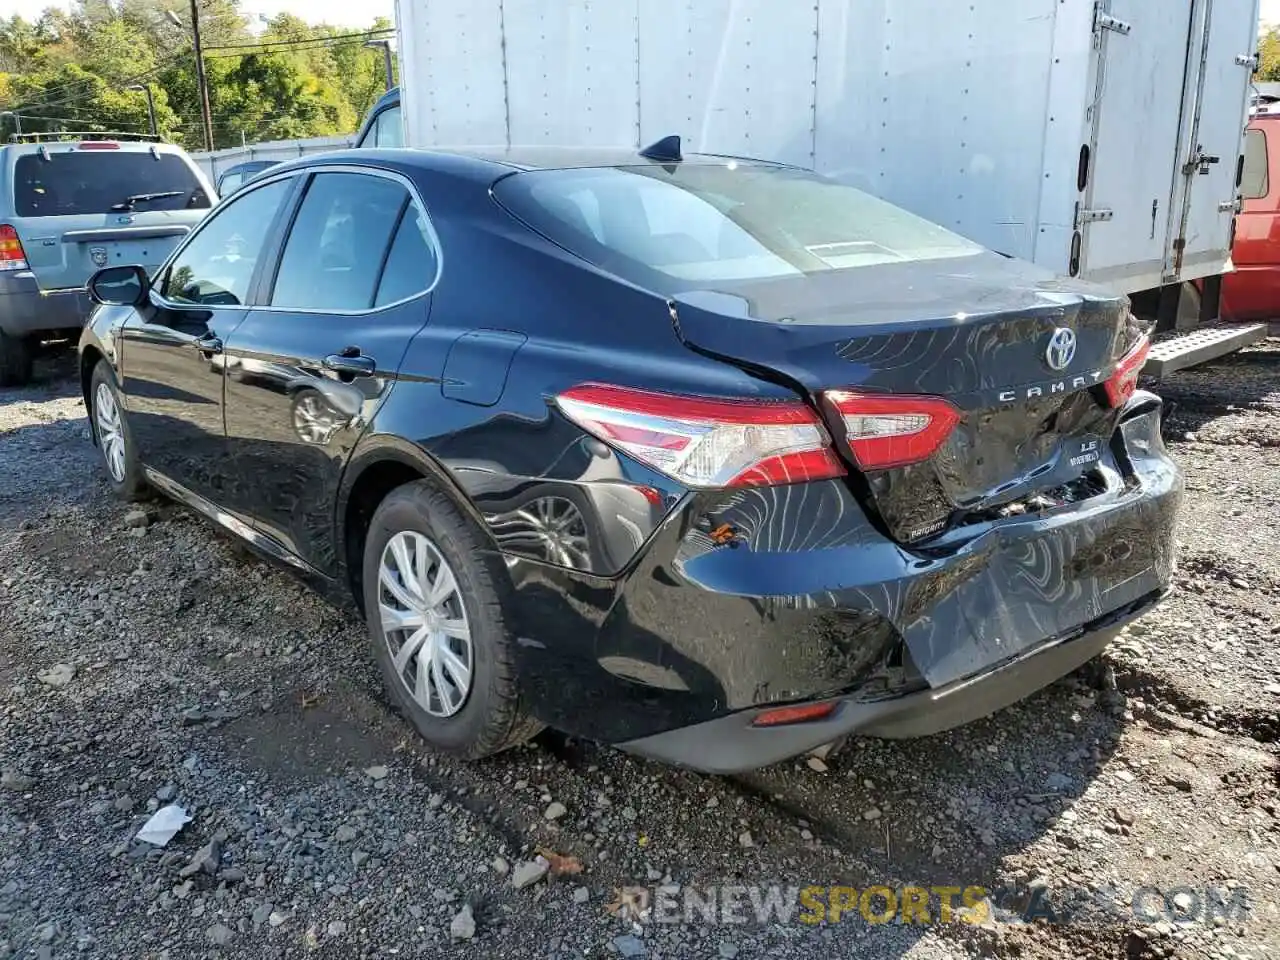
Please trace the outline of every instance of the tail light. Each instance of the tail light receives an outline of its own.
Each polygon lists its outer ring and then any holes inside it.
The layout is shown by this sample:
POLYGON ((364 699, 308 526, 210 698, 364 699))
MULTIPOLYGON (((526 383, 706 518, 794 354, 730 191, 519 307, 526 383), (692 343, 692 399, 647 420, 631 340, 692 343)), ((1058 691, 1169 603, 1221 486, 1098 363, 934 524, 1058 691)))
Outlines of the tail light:
POLYGON ((1120 407, 1129 400, 1136 388, 1138 378, 1145 364, 1150 347, 1150 339, 1144 335, 1133 348, 1121 359, 1112 375, 1104 384, 1107 397, 1112 407, 1120 407))
POLYGON ((699 398, 588 383, 556 396, 556 404, 565 416, 590 434, 685 485, 703 488, 740 487, 798 483, 840 476, 845 472, 817 415, 802 402, 699 398))
POLYGON ((918 463, 932 456, 946 440, 960 418, 960 413, 950 402, 938 397, 859 394, 847 391, 828 391, 824 396, 843 423, 849 447, 859 467, 865 470, 884 469, 918 463))
POLYGON ((29 269, 21 241, 14 227, 6 224, 0 224, 0 271, 14 271, 29 269))
POLYGON ((98 151, 107 150, 120 150, 120 143, 113 141, 87 141, 79 144, 79 149, 84 150, 94 150, 98 151))

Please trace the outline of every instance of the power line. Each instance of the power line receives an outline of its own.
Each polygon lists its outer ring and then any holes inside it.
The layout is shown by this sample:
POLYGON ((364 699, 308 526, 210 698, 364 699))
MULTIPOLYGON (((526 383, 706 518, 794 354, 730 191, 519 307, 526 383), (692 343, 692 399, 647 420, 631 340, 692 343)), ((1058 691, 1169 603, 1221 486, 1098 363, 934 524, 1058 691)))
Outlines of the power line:
POLYGON ((242 49, 231 52, 227 52, 206 54, 206 59, 211 59, 252 56, 262 54, 302 52, 325 49, 334 49, 353 46, 362 46, 366 41, 362 39, 334 42, 326 40, 299 41, 289 46, 266 49, 262 48, 242 49))
POLYGON ((314 37, 276 40, 266 40, 232 44, 206 46, 204 51, 248 49, 281 46, 287 47, 318 42, 363 39, 376 39, 385 34, 394 34, 394 27, 375 30, 331 35, 319 35, 314 37))

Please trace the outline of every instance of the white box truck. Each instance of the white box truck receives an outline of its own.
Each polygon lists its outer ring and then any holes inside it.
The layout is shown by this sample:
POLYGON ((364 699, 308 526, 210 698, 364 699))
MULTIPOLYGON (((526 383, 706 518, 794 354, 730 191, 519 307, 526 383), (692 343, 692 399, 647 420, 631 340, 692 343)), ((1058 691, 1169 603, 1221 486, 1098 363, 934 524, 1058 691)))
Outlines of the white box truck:
MULTIPOLYGON (((398 0, 403 118, 411 147, 528 144, 636 146, 679 133, 687 150, 764 158, 814 168, 933 220, 1000 252, 1119 289, 1170 329, 1195 299, 1195 321, 1216 319, 1217 278, 1229 269, 1241 150, 1257 43, 1258 0, 480 0, 398 0)), ((1263 329, 1237 327, 1194 336, 1196 359, 1255 340, 1263 329)))

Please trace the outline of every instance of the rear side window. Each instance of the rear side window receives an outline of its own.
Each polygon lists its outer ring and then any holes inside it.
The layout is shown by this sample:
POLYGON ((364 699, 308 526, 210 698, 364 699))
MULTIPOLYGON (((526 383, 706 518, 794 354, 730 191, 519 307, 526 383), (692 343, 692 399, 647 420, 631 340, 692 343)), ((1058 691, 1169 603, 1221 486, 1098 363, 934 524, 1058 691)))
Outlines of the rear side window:
POLYGON ((676 290, 707 282, 793 276, 879 264, 963 257, 979 253, 982 248, 947 230, 853 188, 799 169, 730 163, 662 165, 532 171, 503 179, 493 188, 499 201, 526 223, 574 253, 638 283, 676 290))
POLYGON ((385 177, 354 173, 320 173, 313 178, 293 224, 280 263, 271 302, 276 307, 329 311, 354 311, 371 309, 387 252, 410 196, 404 186, 385 177))
POLYGON ((14 175, 14 203, 16 215, 23 218, 154 211, 168 211, 209 208, 211 203, 194 172, 181 156, 169 153, 152 154, 147 152, 50 148, 47 160, 37 153, 24 154, 16 160, 14 175))
POLYGON ((416 205, 411 203, 404 214, 387 258, 375 303, 379 307, 405 300, 427 290, 434 282, 437 264, 430 232, 426 219, 416 205))
POLYGON ((1244 199, 1261 199, 1269 194, 1269 166, 1266 136, 1263 130, 1251 129, 1246 131, 1245 139, 1244 163, 1241 184, 1241 194, 1244 199))

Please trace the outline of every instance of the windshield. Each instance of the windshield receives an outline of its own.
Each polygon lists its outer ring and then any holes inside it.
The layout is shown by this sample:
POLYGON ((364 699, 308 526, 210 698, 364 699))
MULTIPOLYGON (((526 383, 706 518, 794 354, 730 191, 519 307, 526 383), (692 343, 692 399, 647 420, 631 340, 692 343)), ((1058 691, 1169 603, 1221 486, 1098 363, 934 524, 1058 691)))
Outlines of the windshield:
POLYGON ((122 212, 168 211, 205 208, 211 205, 193 170, 180 156, 171 153, 129 152, 61 150, 49 152, 47 161, 37 152, 18 157, 15 165, 14 194, 16 215, 23 218, 122 212))
POLYGON ((793 276, 880 264, 962 257, 980 253, 982 248, 955 234, 863 192, 801 169, 730 163, 719 165, 680 164, 534 171, 507 177, 494 187, 498 200, 532 227, 575 254, 638 283, 652 282, 655 273, 680 287, 712 281, 745 280, 793 276))

